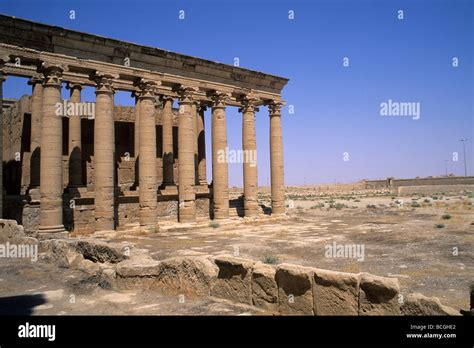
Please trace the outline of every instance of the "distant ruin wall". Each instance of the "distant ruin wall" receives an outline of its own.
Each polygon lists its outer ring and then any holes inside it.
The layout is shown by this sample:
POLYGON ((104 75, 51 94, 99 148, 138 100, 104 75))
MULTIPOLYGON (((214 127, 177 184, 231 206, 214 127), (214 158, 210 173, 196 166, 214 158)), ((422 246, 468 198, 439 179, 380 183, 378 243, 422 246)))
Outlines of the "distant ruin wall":
POLYGON ((363 181, 365 189, 374 189, 379 188, 396 189, 402 186, 420 186, 433 185, 431 186, 440 185, 474 185, 474 176, 468 176, 466 177, 436 177, 405 179, 399 179, 389 178, 382 180, 365 180, 363 181))
POLYGON ((396 188, 398 196, 406 196, 418 194, 456 194, 460 193, 464 191, 469 191, 474 192, 474 185, 425 185, 421 186, 400 186, 396 188))

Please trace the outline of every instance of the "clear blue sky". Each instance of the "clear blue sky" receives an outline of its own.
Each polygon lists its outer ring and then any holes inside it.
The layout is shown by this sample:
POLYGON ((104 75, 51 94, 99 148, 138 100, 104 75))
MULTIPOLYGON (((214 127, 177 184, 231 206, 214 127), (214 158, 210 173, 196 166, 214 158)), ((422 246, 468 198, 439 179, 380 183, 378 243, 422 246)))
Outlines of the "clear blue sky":
MULTIPOLYGON (((0 13, 90 33, 156 47, 230 64, 238 57, 242 67, 290 78, 290 82, 283 91, 283 97, 296 113, 288 114, 287 106, 283 112, 284 159, 286 184, 349 182, 364 178, 409 177, 445 174, 445 159, 450 173, 464 175, 461 138, 468 138, 467 155, 469 174, 474 174, 473 157, 473 92, 474 2, 466 0, 370 1, 312 1, 308 0, 256 1, 195 0, 161 1, 117 0, 45 1, 3 0, 0 4, 0 13), (390 100, 404 102, 420 102, 422 115, 418 121, 408 117, 381 117, 379 104, 390 100), (459 67, 452 68, 452 57, 459 57, 459 67), (451 161, 453 152, 460 152, 459 162, 451 161), (350 67, 343 67, 343 57, 349 57, 350 67), (404 20, 398 20, 396 12, 404 10, 404 20), (69 19, 69 10, 76 11, 76 20, 69 19), (179 10, 185 10, 185 21, 178 18, 179 10), (288 10, 294 10, 294 20, 288 19, 288 10), (343 152, 349 153, 349 161, 343 161, 343 152)), ((269 176, 268 113, 265 107, 256 115, 259 185, 267 185, 269 176)), ((241 149, 241 119, 236 108, 228 108, 228 136, 230 149, 241 149)), ((23 80, 11 78, 5 83, 5 97, 18 97, 31 91, 23 80)), ((230 185, 242 186, 242 165, 234 164, 229 167, 230 185)), ((133 105, 129 93, 119 92, 116 97, 116 104, 133 105)), ((210 116, 208 111, 206 118, 208 157, 210 161, 210 116)), ((94 100, 93 90, 89 87, 84 94, 85 100, 94 100)))

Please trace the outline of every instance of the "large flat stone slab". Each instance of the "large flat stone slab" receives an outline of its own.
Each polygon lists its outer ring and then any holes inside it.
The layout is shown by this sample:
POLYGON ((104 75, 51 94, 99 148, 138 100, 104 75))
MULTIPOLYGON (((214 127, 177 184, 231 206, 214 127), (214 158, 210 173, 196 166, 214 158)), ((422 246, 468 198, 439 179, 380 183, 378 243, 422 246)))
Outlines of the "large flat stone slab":
POLYGON ((276 281, 278 285, 279 307, 280 314, 285 315, 314 315, 313 304, 312 280, 314 269, 312 268, 305 267, 288 264, 282 264, 277 267, 276 274, 276 281))
POLYGON ((315 315, 327 316, 332 315, 358 315, 359 308, 359 292, 360 276, 356 274, 317 269, 314 273, 313 295, 315 315))
POLYGON ((158 267, 157 285, 164 290, 175 293, 209 296, 212 282, 217 278, 218 272, 218 266, 206 257, 176 257, 161 261, 158 267))
POLYGON ((229 256, 221 256, 214 259, 214 261, 218 268, 218 274, 211 288, 211 296, 213 296, 251 305, 252 301, 251 275, 254 262, 250 260, 242 259, 229 256))
POLYGON ((366 273, 361 273, 361 279, 359 297, 359 315, 400 315, 400 305, 398 296, 399 292, 399 286, 398 279, 377 276, 366 273))
POLYGON ((276 271, 274 267, 261 263, 256 263, 253 268, 252 275, 252 301, 254 306, 274 313, 278 313, 278 288, 275 277, 276 271))

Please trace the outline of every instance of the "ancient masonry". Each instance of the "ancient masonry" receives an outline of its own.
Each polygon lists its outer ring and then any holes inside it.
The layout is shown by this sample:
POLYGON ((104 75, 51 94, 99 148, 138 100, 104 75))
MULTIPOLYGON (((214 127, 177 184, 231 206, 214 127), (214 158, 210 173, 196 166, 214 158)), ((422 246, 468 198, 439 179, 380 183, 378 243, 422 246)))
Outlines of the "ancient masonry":
MULTIPOLYGON (((113 230, 136 222, 144 229, 154 229, 162 218, 177 215, 178 222, 194 222, 198 213, 214 219, 229 219, 228 162, 218 160, 218 154, 227 148, 226 107, 236 106, 242 114, 242 149, 252 151, 256 149, 255 113, 259 106, 267 106, 269 111, 272 214, 285 213, 281 116, 281 92, 288 79, 170 52, 0 15, 0 93, 6 76, 28 77, 33 92, 27 106, 4 101, 4 107, 26 107, 30 116, 21 120, 21 164, 16 176, 8 171, 11 180, 17 180, 22 189, 18 192, 7 193, 2 199, 4 216, 23 223, 27 231, 38 232, 44 237, 56 237, 73 230, 87 233, 113 230), (80 103, 83 87, 96 87, 95 116, 65 117, 57 114, 57 103, 62 103, 61 90, 63 83, 70 90, 70 102, 80 103), (204 113, 207 107, 212 110, 212 182, 208 185, 206 172, 204 113), (118 91, 130 91, 136 100, 133 112, 114 106, 114 94, 118 91), (122 180, 127 170, 136 178, 129 186, 122 180), (128 122, 119 122, 125 112, 128 122), (176 99, 180 109, 172 109, 176 99)), ((262 213, 257 201, 257 169, 254 163, 243 163, 244 189, 243 203, 245 217, 262 213)), ((5 154, 6 148, 12 151, 12 132, 7 143, 0 139, 4 147, 0 154, 7 172, 14 155, 5 154)), ((3 130, 13 128, 11 118, 15 113, 2 110, 3 130)))

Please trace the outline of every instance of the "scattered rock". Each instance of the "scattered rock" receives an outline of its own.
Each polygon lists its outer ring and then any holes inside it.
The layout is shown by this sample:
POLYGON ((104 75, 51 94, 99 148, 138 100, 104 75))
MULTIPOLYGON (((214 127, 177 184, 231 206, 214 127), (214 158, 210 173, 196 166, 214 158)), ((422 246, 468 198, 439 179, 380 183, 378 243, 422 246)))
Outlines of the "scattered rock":
POLYGON ((435 297, 427 297, 419 293, 414 293, 406 296, 401 307, 401 312, 403 315, 416 316, 422 315, 435 316, 456 315, 460 315, 458 311, 450 307, 441 304, 440 300, 435 297))
POLYGON ((94 275, 100 273, 101 269, 99 265, 87 259, 83 259, 83 260, 79 262, 77 268, 91 275, 94 275))
POLYGON ((24 229, 22 225, 18 225, 16 221, 14 220, 0 219, 0 243, 6 243, 7 241, 11 243, 17 243, 22 241, 25 236, 24 229))
POLYGON ((101 242, 97 241, 92 242, 88 241, 80 240, 76 242, 75 247, 76 251, 82 254, 86 260, 88 259, 94 262, 106 262, 117 263, 127 259, 127 256, 125 255, 123 246, 110 243, 101 242))

